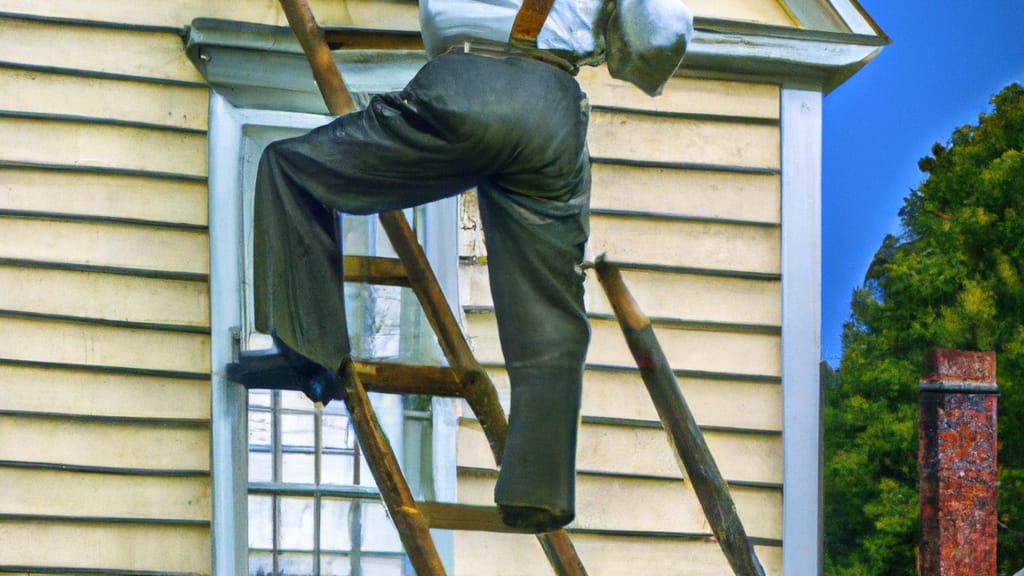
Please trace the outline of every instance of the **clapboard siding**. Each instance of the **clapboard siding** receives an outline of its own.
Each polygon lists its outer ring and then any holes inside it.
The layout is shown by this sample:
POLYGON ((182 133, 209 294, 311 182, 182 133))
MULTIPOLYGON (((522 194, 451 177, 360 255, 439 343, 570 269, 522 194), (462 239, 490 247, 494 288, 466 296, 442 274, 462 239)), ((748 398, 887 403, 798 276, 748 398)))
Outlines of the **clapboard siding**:
MULTIPOLYGON (((623 277, 637 299, 645 304, 644 309, 649 316, 699 322, 732 324, 781 325, 781 311, 779 307, 781 285, 778 279, 756 279, 714 276, 697 274, 633 269, 623 271, 623 277)), ((486 265, 463 265, 460 280, 460 296, 465 306, 474 308, 489 307, 493 305, 486 265)), ((589 273, 586 280, 586 301, 588 311, 597 314, 611 314, 611 307, 594 273, 589 273)))
POLYGON ((0 258, 19 259, 91 266, 123 268, 194 274, 205 274, 209 272, 208 235, 205 230, 178 229, 116 223, 82 221, 16 216, 0 216, 0 258))
POLYGON ((697 117, 665 117, 634 112, 597 109, 592 112, 589 133, 590 153, 596 159, 617 159, 672 164, 691 164, 730 167, 775 169, 779 168, 779 128, 777 123, 752 122, 727 118, 709 120, 697 117))
POLYGON ((129 326, 106 325, 77 320, 0 316, 0 349, 3 353, 2 359, 43 364, 73 365, 100 367, 116 367, 146 371, 180 373, 188 375, 207 373, 209 369, 209 336, 205 334, 129 326))
POLYGON ((85 77, 67 73, 57 73, 24 69, 0 68, 0 82, 5 88, 0 94, 0 110, 15 110, 40 114, 54 113, 53 102, 61 103, 60 114, 92 118, 102 118, 194 130, 206 130, 209 90, 202 86, 186 86, 159 84, 137 80, 85 77))
MULTIPOLYGON (((0 18, 0 52, 6 65, 35 68, 53 68, 87 77, 98 74, 121 76, 167 82, 182 82, 199 85, 203 78, 183 53, 181 37, 173 30, 162 31, 105 26, 100 24, 41 21, 16 18, 0 18)), ((49 7, 43 6, 44 2, 26 2, 22 0, 5 0, 3 4, 17 4, 2 8, 9 12, 21 12, 34 9, 36 13, 48 11, 71 18, 75 8, 92 6, 92 2, 51 2, 49 7)), ((119 12, 128 9, 152 10, 156 6, 175 6, 175 2, 139 2, 135 3, 118 3, 119 12)), ((112 22, 118 22, 117 11, 108 14, 112 22)), ((60 112, 60 102, 53 103, 53 112, 60 112)))
POLYGON ((210 396, 209 383, 204 379, 124 373, 84 368, 59 368, 30 365, 13 365, 0 363, 0 389, 5 391, 0 397, 0 410, 12 411, 122 417, 178 419, 210 419, 210 396))
POLYGON ((593 185, 591 206, 596 211, 614 211, 658 214, 664 216, 673 216, 759 223, 780 223, 779 178, 775 173, 751 173, 685 169, 653 166, 643 167, 597 162, 592 167, 593 185))
MULTIPOLYGON (((773 332, 762 333, 737 331, 726 329, 664 325, 655 324, 655 331, 670 363, 675 369, 717 373, 730 373, 754 376, 781 376, 780 335, 773 332)), ((589 364, 625 367, 635 367, 635 363, 622 336, 618 325, 613 319, 591 318, 592 340, 587 358, 589 364)), ((476 354, 481 363, 504 364, 492 311, 468 310, 465 321, 476 354)))
POLYGON ((25 567, 21 572, 33 574, 32 566, 51 566, 66 569, 91 569, 103 566, 105 574, 119 569, 124 574, 158 574, 169 576, 209 573, 211 562, 210 536, 208 526, 194 525, 104 521, 100 519, 77 521, 10 519, 0 516, 0 540, 5 543, 0 549, 0 566, 25 567))
MULTIPOLYGON (((749 534, 758 539, 760 554, 769 574, 780 574, 782 520, 781 291, 780 262, 781 240, 779 86, 679 78, 669 83, 662 97, 652 99, 599 71, 584 70, 579 77, 593 107, 588 143, 594 161, 589 259, 601 254, 622 267, 625 282, 654 324, 655 331, 720 470, 727 481, 749 534)), ((591 574, 724 574, 730 570, 686 481, 594 272, 587 273, 586 302, 593 335, 584 376, 582 423, 577 458, 577 519, 569 529, 591 574), (620 557, 616 549, 625 534, 634 551, 648 545, 659 553, 620 557), (690 567, 690 557, 704 565, 690 567)), ((494 322, 485 249, 471 194, 462 201, 460 291, 466 328, 478 358, 487 365, 506 410, 510 393, 494 322)), ((524 574, 544 571, 532 541, 502 535, 456 534, 458 573, 524 574), (518 554, 506 557, 505 545, 513 540, 518 554), (501 558, 514 562, 514 568, 503 567, 501 558)), ((496 471, 483 435, 467 408, 458 433, 459 500, 483 504, 491 500, 496 471)))
MULTIPOLYGON (((590 423, 585 415, 580 433, 577 466, 580 471, 595 471, 619 475, 664 478, 682 478, 679 466, 668 442, 668 438, 657 421, 647 423, 642 427, 635 422, 590 423)), ((721 463, 720 470, 727 481, 737 483, 750 483, 782 485, 781 435, 705 429, 704 435, 713 456, 721 463)), ((478 469, 496 468, 487 451, 488 445, 477 421, 466 419, 461 422, 458 435, 459 451, 468 455, 461 461, 463 466, 478 469)))
MULTIPOLYGON (((337 3, 347 8, 349 17, 353 25, 390 29, 419 30, 419 19, 418 4, 413 0, 345 0, 337 3)), ((343 22, 331 19, 330 24, 343 24, 343 22)))
POLYGON ((153 177, 112 173, 83 172, 70 165, 61 168, 41 169, 37 168, 5 169, 0 184, 0 205, 4 210, 39 214, 50 212, 64 214, 202 226, 208 223, 207 188, 204 180, 195 178, 153 177))
MULTIPOLYGON (((698 424, 702 426, 780 432, 782 426, 781 409, 781 388, 776 380, 769 378, 742 379, 740 375, 683 374, 677 374, 677 380, 698 424)), ((603 370, 591 368, 585 374, 582 412, 586 416, 655 421, 659 418, 637 370, 603 370)))
MULTIPOLYGON (((638 533, 665 532, 683 535, 712 535, 695 494, 682 480, 606 475, 578 472, 576 486, 576 518, 569 529, 638 533)), ((738 512, 750 537, 777 542, 781 535, 781 489, 754 488, 732 485, 730 490, 738 512)), ((474 469, 465 471, 459 478, 458 492, 460 501, 478 505, 493 503, 493 493, 496 474, 474 469)))
POLYGON ((611 261, 639 264, 765 274, 778 274, 781 235, 778 227, 740 225, 709 222, 665 219, 654 222, 649 218, 630 216, 613 216, 595 213, 591 218, 591 238, 588 249, 594 254, 605 253, 611 261))
POLYGON ((778 86, 770 84, 754 84, 743 82, 680 78, 675 78, 665 86, 662 94, 652 99, 632 85, 612 78, 604 67, 581 69, 577 77, 592 106, 614 107, 625 110, 639 110, 656 113, 666 113, 714 115, 725 117, 745 117, 765 119, 777 119, 779 115, 780 97, 778 86))
POLYGON ((44 516, 107 517, 150 519, 159 518, 178 520, 209 521, 211 512, 210 489, 208 480, 204 477, 178 477, 166 478, 151 476, 72 471, 55 472, 26 467, 0 469, 0 485, 5 487, 0 493, 0 508, 7 514, 36 514, 44 516))
POLYGON ((621 263, 759 274, 779 274, 780 231, 777 227, 740 225, 716 222, 664 219, 654 221, 650 218, 622 215, 593 214, 591 218, 591 237, 589 248, 592 254, 606 254, 610 260, 621 263), (629 243, 622 243, 621 238, 630 238, 629 243))
POLYGON ((0 313, 0 485, 5 486, 0 497, 0 571, 59 573, 73 569, 109 573, 209 574, 211 567, 209 256, 207 196, 207 155, 208 89, 184 54, 179 26, 166 23, 154 27, 125 25, 124 16, 179 3, 108 3, 106 15, 94 12, 102 3, 4 2, 0 19, 0 131, 7 136, 0 143, 0 313))
MULTIPOLYGON (((753 280, 744 278, 717 277, 694 274, 677 274, 640 270, 625 270, 622 276, 638 302, 650 303, 644 310, 649 316, 657 318, 673 318, 697 322, 765 325, 781 326, 781 312, 778 307, 781 287, 778 281, 753 280)), ((601 314, 611 314, 612 309, 595 275, 588 275, 587 291, 589 312, 601 314)))
POLYGON ((72 415, 60 416, 7 413, 0 415, 0 434, 5 440, 0 448, 0 460, 40 463, 58 463, 76 466, 93 466, 115 468, 138 468, 148 470, 209 470, 208 426, 191 424, 138 421, 76 418, 72 415))
MULTIPOLYGON (((19 12, 43 17, 78 19, 127 25, 167 27, 180 27, 190 24, 195 17, 219 18, 279 25, 288 25, 277 0, 245 0, 210 2, 206 0, 177 0, 173 1, 149 0, 126 3, 116 0, 99 0, 87 2, 73 2, 58 0, 0 0, 0 11, 19 12)), ((391 28, 418 29, 418 14, 416 2, 407 0, 311 0, 309 3, 318 20, 325 25, 339 25, 350 24, 391 28)))
MULTIPOLYGON (((719 547, 703 538, 682 537, 664 534, 646 535, 583 533, 576 531, 570 531, 573 543, 590 574, 601 576, 630 575, 636 574, 702 576, 720 576, 733 573, 719 547)), ((482 574, 497 576, 515 576, 547 574, 550 570, 535 538, 521 535, 494 535, 482 533, 467 533, 456 538, 456 556, 462 561, 456 567, 455 574, 459 576, 475 576, 482 574)), ((755 549, 768 574, 781 574, 781 549, 773 547, 756 545, 755 549)))
MULTIPOLYGON (((113 0, 85 2, 69 2, 57 0, 35 0, 28 5, 22 0, 0 0, 0 11, 23 12, 44 16, 111 21, 144 25, 177 26, 188 24, 195 15, 278 24, 286 24, 275 0, 240 0, 236 2, 208 2, 204 0, 180 0, 173 2, 162 2, 151 0, 126 4, 113 0)), ((418 16, 416 3, 409 0, 313 0, 309 4, 321 22, 334 25, 349 24, 406 29, 418 29, 418 16)), ((688 0, 687 4, 696 16, 753 21, 792 27, 796 22, 778 2, 752 2, 748 0, 688 0)))
POLYGON ((209 301, 207 284, 203 281, 190 281, 93 272, 0 265, 0 293, 5 294, 2 305, 4 309, 28 312, 39 315, 52 315, 100 319, 104 320, 204 328, 209 326, 209 301))
POLYGON ((784 7, 777 0, 756 2, 748 0, 685 0, 687 4, 695 15, 762 22, 787 26, 793 26, 795 21, 784 7))
POLYGON ((147 126, 84 121, 77 118, 43 118, 12 116, 0 117, 0 132, 11 136, 0 141, 0 159, 14 163, 73 165, 80 168, 115 169, 203 177, 207 171, 206 137, 204 133, 188 130, 159 129, 147 126))
MULTIPOLYGON (((700 426, 767 432, 781 432, 781 390, 778 377, 752 377, 735 374, 698 374, 682 371, 676 375, 685 398, 700 426)), ((592 365, 585 370, 582 405, 583 417, 628 419, 652 422, 658 421, 658 414, 637 370, 630 368, 611 368, 592 365)), ((507 413, 510 406, 510 392, 508 376, 503 366, 487 366, 488 374, 496 386, 501 404, 507 413)), ((470 414, 467 404, 462 413, 470 414)))

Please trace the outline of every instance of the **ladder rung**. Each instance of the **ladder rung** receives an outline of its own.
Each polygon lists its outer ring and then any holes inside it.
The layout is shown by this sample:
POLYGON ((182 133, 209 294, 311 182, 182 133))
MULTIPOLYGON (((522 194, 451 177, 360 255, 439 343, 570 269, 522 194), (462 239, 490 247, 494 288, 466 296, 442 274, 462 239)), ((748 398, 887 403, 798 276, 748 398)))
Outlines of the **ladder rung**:
POLYGON ((364 282, 374 284, 406 287, 410 286, 409 278, 401 261, 396 258, 390 258, 366 256, 344 256, 344 264, 345 280, 351 282, 364 282))
POLYGON ((415 504, 432 529, 440 529, 493 532, 512 533, 532 533, 527 531, 511 527, 504 524, 496 507, 492 506, 467 505, 441 502, 423 501, 415 504))
POLYGON ((446 367, 406 364, 360 360, 354 362, 356 372, 368 391, 398 394, 413 394, 454 397, 461 397, 461 387, 451 369, 446 367))

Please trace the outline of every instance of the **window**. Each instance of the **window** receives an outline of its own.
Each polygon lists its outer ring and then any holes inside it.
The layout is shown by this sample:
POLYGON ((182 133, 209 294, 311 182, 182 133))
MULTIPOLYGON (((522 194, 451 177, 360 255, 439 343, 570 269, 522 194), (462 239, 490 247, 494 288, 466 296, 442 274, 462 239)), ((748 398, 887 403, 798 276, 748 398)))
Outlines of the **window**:
MULTIPOLYGON (((285 574, 391 576, 402 576, 402 546, 379 498, 371 473, 360 456, 358 445, 343 404, 336 401, 319 410, 299 392, 254 390, 248 393, 248 509, 249 575, 274 576, 285 574)), ((416 361, 437 360, 432 335, 410 290, 392 287, 347 284, 345 298, 355 356, 416 361)), ((242 194, 246 246, 250 245, 253 179, 258 158, 268 142, 303 132, 275 127, 251 125, 243 127, 242 194)), ((346 254, 386 255, 390 245, 378 232, 375 217, 340 216, 346 254)), ((404 406, 400 398, 377 397, 376 407, 397 453, 402 455, 404 406)), ((252 330, 252 292, 247 290, 241 342, 244 349, 259 348, 268 338, 252 330)), ((316 116, 280 115, 281 120, 293 119, 299 125, 318 122, 316 116)), ((247 248, 243 286, 251 285, 252 255, 247 248)))
MULTIPOLYGON (((253 331, 251 281, 251 200, 255 170, 261 151, 270 141, 298 134, 329 120, 325 116, 235 108, 226 98, 213 93, 211 111, 211 272, 214 385, 214 526, 216 574, 398 576, 413 574, 359 448, 342 401, 318 409, 299 392, 260 390, 246 392, 220 378, 218 372, 237 350, 266 347, 269 337, 253 331)), ((450 400, 370 395, 416 497, 454 501, 454 458, 453 405, 450 400)), ((411 289, 347 283, 344 291, 354 355, 409 362, 438 363, 442 355, 411 289)), ((455 203, 449 201, 408 212, 446 289, 453 285, 455 260, 454 232, 455 203)), ((374 217, 343 217, 341 221, 346 255, 390 256, 390 246, 374 217)), ((439 543, 442 558, 452 553, 439 543)))
POLYGON ((401 543, 380 502, 371 477, 360 457, 357 443, 342 404, 332 403, 322 410, 316 410, 301 393, 285 391, 250 391, 248 415, 249 481, 248 510, 249 574, 262 576, 275 574, 370 575, 402 575, 401 543))

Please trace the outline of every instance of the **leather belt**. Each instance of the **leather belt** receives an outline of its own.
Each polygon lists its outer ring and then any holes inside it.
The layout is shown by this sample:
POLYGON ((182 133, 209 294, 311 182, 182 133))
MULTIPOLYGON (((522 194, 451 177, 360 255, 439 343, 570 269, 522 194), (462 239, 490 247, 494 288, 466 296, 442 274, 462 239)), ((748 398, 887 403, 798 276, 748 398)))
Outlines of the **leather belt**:
POLYGON ((477 54, 483 56, 498 58, 519 57, 536 60, 556 67, 573 75, 578 72, 578 67, 565 57, 556 52, 549 50, 521 48, 497 42, 472 39, 474 40, 464 40, 449 47, 445 52, 452 53, 477 54))

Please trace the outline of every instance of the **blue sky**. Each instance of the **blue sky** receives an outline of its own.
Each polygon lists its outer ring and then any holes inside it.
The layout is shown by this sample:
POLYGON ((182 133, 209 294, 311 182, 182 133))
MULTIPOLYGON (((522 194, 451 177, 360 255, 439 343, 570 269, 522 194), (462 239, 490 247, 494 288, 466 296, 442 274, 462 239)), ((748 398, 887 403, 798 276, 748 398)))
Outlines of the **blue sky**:
POLYGON ((898 211, 907 193, 924 179, 916 161, 929 154, 933 142, 947 142, 955 127, 976 123, 979 115, 990 110, 989 98, 1014 81, 1024 84, 1024 0, 861 0, 861 5, 893 40, 873 61, 824 99, 823 171, 822 358, 836 367, 841 356, 841 324, 849 318, 849 299, 886 234, 899 232, 898 211))

